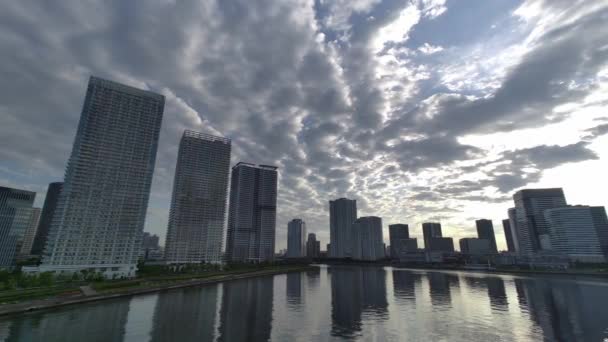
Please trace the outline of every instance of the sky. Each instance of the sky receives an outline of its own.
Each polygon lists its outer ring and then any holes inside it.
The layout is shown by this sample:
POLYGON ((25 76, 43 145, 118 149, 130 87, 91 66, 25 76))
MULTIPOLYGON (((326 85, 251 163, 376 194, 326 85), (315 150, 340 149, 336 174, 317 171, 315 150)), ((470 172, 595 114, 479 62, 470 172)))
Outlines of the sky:
POLYGON ((301 217, 324 244, 329 243, 329 200, 343 197, 357 199, 359 216, 381 216, 388 245, 388 224, 407 223, 421 246, 421 222, 441 221, 445 237, 476 237, 475 219, 492 218, 499 248, 506 247, 501 221, 513 205, 512 195, 521 188, 563 187, 569 204, 608 205, 608 32, 608 0, 538 0, 325 0, 121 1, 55 1, 0 1, 0 184, 38 192, 36 205, 42 206, 48 182, 61 181, 73 142, 90 74, 164 94, 166 103, 145 230, 165 238, 179 140, 185 128, 232 138, 232 165, 240 161, 279 166, 276 250, 286 247, 287 221, 301 217))

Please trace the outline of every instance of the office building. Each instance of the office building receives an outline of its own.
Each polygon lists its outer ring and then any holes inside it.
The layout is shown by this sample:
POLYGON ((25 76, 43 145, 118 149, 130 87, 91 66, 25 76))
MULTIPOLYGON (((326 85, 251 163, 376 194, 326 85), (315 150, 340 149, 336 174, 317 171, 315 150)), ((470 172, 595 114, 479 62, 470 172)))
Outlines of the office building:
POLYGON ((511 235, 511 239, 513 243, 514 250, 515 254, 520 252, 519 241, 519 236, 518 238, 519 231, 517 225, 516 212, 516 208, 509 208, 508 211, 508 218, 511 235))
POLYGON ((39 223, 34 240, 31 252, 34 255, 40 255, 43 253, 47 240, 48 234, 57 205, 58 200, 64 182, 54 182, 49 184, 39 221, 39 223))
POLYGON ((165 258, 168 263, 221 263, 221 257, 228 188, 228 177, 230 169, 231 139, 186 130, 181 138, 174 180, 173 191, 166 240, 165 258))
POLYGON ((316 235, 315 233, 309 233, 308 236, 306 244, 306 256, 310 258, 316 258, 320 257, 320 241, 317 240, 316 235))
POLYGON ((594 215, 591 209, 603 209, 603 207, 575 206, 567 206, 563 207, 550 209, 545 210, 544 214, 548 227, 552 251, 567 255, 572 261, 602 263, 606 261, 600 238, 602 229, 606 229, 606 215, 604 210, 603 218, 599 215, 594 215))
POLYGON ((226 255, 227 260, 231 262, 260 262, 272 260, 274 256, 277 191, 277 167, 265 165, 258 165, 240 162, 232 168, 226 255))
POLYGON ((594 225, 597 232, 600 243, 603 253, 608 261, 608 219, 605 207, 601 206, 591 206, 590 209, 594 225))
POLYGON ((91 77, 89 83, 72 152, 67 165, 64 184, 58 199, 41 265, 37 271, 78 272, 82 270, 101 272, 107 277, 120 276, 131 277, 135 275, 154 168, 164 105, 164 96, 95 77, 91 77))
POLYGON ((441 224, 439 223, 427 222, 422 224, 424 241, 425 245, 425 249, 429 250, 430 246, 430 239, 433 238, 438 238, 442 237, 442 233, 441 224))
POLYGON ((19 254, 24 255, 30 255, 38 226, 41 210, 40 208, 32 208, 30 211, 30 217, 27 229, 25 233, 22 246, 21 246, 19 254))
POLYGON ((478 234, 478 238, 488 240, 490 244, 491 251, 497 252, 497 247, 493 225, 492 221, 487 219, 476 220, 476 226, 478 234))
POLYGON ((148 260, 152 259, 157 260, 163 255, 162 250, 159 244, 159 235, 151 234, 147 232, 143 232, 141 250, 140 248, 139 257, 141 259, 148 260))
POLYGON ((488 254, 494 252, 491 245, 490 241, 486 239, 476 238, 463 238, 459 240, 460 252, 464 254, 488 254))
POLYGON ((292 258, 301 258, 306 256, 306 225, 304 221, 300 219, 292 219, 288 224, 288 240, 287 257, 292 258))
POLYGON ((503 219, 502 222, 505 237, 508 251, 511 252, 516 252, 514 241, 512 233, 509 219, 503 219))
POLYGON ((409 228, 407 224, 393 224, 389 226, 389 233, 390 247, 389 249, 391 258, 398 258, 398 252, 401 245, 401 240, 405 240, 409 239, 409 228))
POLYGON ((340 198, 340 199, 329 201, 330 217, 330 239, 331 249, 330 256, 336 258, 343 258, 352 257, 351 249, 352 249, 352 226, 357 218, 357 211, 356 200, 352 200, 345 198, 340 198))
POLYGON ((543 249, 551 249, 548 226, 544 214, 544 210, 566 206, 566 200, 562 188, 547 188, 545 189, 526 189, 518 191, 514 194, 516 227, 520 254, 531 254, 539 251, 543 249))
POLYGON ((17 257, 21 250, 24 240, 26 232, 31 225, 32 213, 32 207, 37 193, 28 191, 6 187, 0 187, 0 268, 9 268, 15 266, 17 257))
POLYGON ((390 245, 392 253, 396 253, 391 258, 398 259, 403 259, 406 254, 414 253, 418 253, 418 246, 416 238, 409 238, 405 239, 400 239, 396 241, 396 245, 390 245))
POLYGON ((364 260, 371 261, 383 259, 385 257, 382 228, 382 222, 381 217, 369 216, 359 218, 352 224, 352 258, 355 260, 364 260))
POLYGON ((429 239, 429 247, 425 249, 427 249, 427 251, 434 252, 454 252, 454 247, 453 240, 452 238, 444 237, 433 237, 429 239))

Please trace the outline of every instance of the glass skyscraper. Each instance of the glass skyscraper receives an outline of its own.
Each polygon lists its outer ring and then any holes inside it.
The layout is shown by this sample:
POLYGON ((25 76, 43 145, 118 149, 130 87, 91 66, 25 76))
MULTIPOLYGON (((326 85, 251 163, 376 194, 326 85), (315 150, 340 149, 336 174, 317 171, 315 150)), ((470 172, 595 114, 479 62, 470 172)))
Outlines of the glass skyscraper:
POLYGON ((31 254, 37 255, 41 255, 45 247, 48 236, 48 234, 56 208, 59 195, 63 186, 63 182, 54 182, 49 184, 47 191, 38 226, 32 248, 31 254))
POLYGON ((287 257, 294 258, 300 258, 306 256, 306 225, 304 221, 300 219, 292 219, 288 224, 288 240, 287 257))
POLYGON ((330 240, 331 248, 329 252, 330 256, 336 258, 343 258, 352 257, 352 225, 357 219, 357 211, 356 200, 352 200, 345 198, 340 198, 329 202, 330 216, 330 240))
POLYGON ((166 261, 173 263, 191 263, 208 262, 217 263, 221 262, 221 255, 228 186, 228 176, 230 168, 231 141, 229 139, 186 130, 181 139, 175 175, 172 200, 167 234, 165 256, 166 261))
POLYGON ((58 271, 75 272, 85 269, 98 272, 104 272, 105 276, 134 276, 147 209, 164 107, 164 96, 95 77, 91 77, 89 83, 73 148, 66 170, 64 186, 59 197, 39 271, 58 271))
POLYGON ((226 259, 230 262, 262 262, 274 259, 276 211, 277 191, 277 166, 259 165, 240 162, 232 168, 230 199, 227 238, 226 259))
POLYGON ((11 267, 15 265, 17 256, 20 252, 23 244, 26 232, 31 225, 32 214, 33 212, 32 206, 35 199, 36 193, 24 190, 15 189, 6 187, 0 187, 0 268, 11 267))

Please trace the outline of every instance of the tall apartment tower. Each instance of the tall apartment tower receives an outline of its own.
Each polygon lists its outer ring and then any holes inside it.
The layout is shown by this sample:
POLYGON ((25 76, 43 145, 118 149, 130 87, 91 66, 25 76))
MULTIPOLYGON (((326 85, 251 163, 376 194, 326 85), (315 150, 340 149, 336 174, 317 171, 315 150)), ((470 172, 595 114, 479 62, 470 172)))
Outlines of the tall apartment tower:
POLYGON ((306 225, 304 221, 300 219, 294 219, 288 223, 288 238, 287 257, 294 258, 300 258, 306 256, 306 225))
POLYGON ((425 245, 425 249, 430 250, 431 248, 431 239, 434 238, 438 238, 442 237, 442 232, 441 225, 440 223, 430 222, 422 223, 424 241, 425 245))
POLYGON ((50 271, 76 272, 85 269, 101 272, 107 277, 118 276, 135 276, 137 261, 148 203, 164 106, 164 97, 158 94, 91 76, 89 83, 73 148, 66 170, 64 185, 57 204, 39 272, 50 271))
POLYGON ((171 263, 220 263, 225 217, 230 166, 231 140, 229 139, 187 130, 183 134, 180 143, 176 168, 166 241, 165 260, 171 263))
POLYGON ((330 257, 337 258, 341 258, 352 257, 352 225, 357 218, 357 211, 356 200, 352 200, 345 198, 341 198, 329 202, 330 216, 330 242, 331 248, 330 253, 330 257))
POLYGON ((503 219, 502 222, 505 237, 508 251, 511 252, 516 252, 515 245, 512 233, 512 231, 509 219, 503 219))
POLYGON ((401 246, 403 240, 409 240, 409 228, 407 224, 393 224, 389 226, 390 253, 390 257, 394 258, 398 258, 399 247, 401 246))
POLYGON ((63 186, 63 182, 54 182, 49 184, 39 221, 31 252, 34 255, 40 255, 43 253, 47 240, 48 234, 57 205, 58 199, 63 186))
POLYGON ((379 260, 385 257, 385 253, 382 229, 382 221, 381 217, 369 216, 359 218, 353 223, 352 232, 352 258, 355 260, 366 260, 370 261, 379 260))
POLYGON ((24 255, 30 255, 32 249, 33 243, 36 233, 38 227, 41 210, 40 208, 32 208, 30 212, 30 217, 28 225, 24 235, 23 242, 21 246, 19 254, 24 255))
POLYGON ((316 258, 320 257, 320 241, 317 240, 316 235, 315 233, 309 233, 308 236, 306 244, 306 256, 310 258, 316 258))
POLYGON ((497 252, 497 247, 493 225, 492 220, 484 219, 476 220, 476 226, 478 234, 478 239, 485 239, 489 241, 490 245, 490 250, 493 252, 497 252))
POLYGON ((567 205, 563 190, 560 188, 547 188, 545 189, 526 189, 516 192, 513 197, 515 204, 515 220, 520 254, 531 254, 537 252, 542 249, 551 249, 548 225, 543 212, 547 209, 562 207, 567 205))
POLYGON ((230 262, 262 262, 274 259, 277 186, 278 167, 273 166, 252 164, 240 162, 232 168, 230 199, 227 238, 226 259, 230 262))
POLYGON ((519 235, 518 237, 519 231, 517 225, 516 212, 516 208, 509 208, 508 211, 508 219, 510 230, 511 235, 511 239, 513 243, 514 250, 515 254, 520 252, 519 241, 519 235))
POLYGON ((17 256, 20 252, 23 244, 26 232, 31 224, 32 212, 32 207, 37 193, 24 190, 16 189, 5 187, 0 187, 0 268, 15 267, 17 256))

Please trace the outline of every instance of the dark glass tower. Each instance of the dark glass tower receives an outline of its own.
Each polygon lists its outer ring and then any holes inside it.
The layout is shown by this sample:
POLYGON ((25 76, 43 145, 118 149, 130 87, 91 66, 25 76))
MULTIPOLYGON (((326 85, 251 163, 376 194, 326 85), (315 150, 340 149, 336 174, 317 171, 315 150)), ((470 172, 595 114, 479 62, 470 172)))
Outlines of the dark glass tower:
POLYGON ((476 226, 478 234, 478 239, 487 239, 490 243, 490 248, 492 252, 497 252, 497 246, 492 221, 487 219, 476 220, 476 226))
POLYGON ((54 182, 49 184, 38 226, 32 249, 31 254, 36 255, 40 255, 43 253, 46 243, 52 219, 56 209, 59 196, 63 186, 63 182, 54 182))

